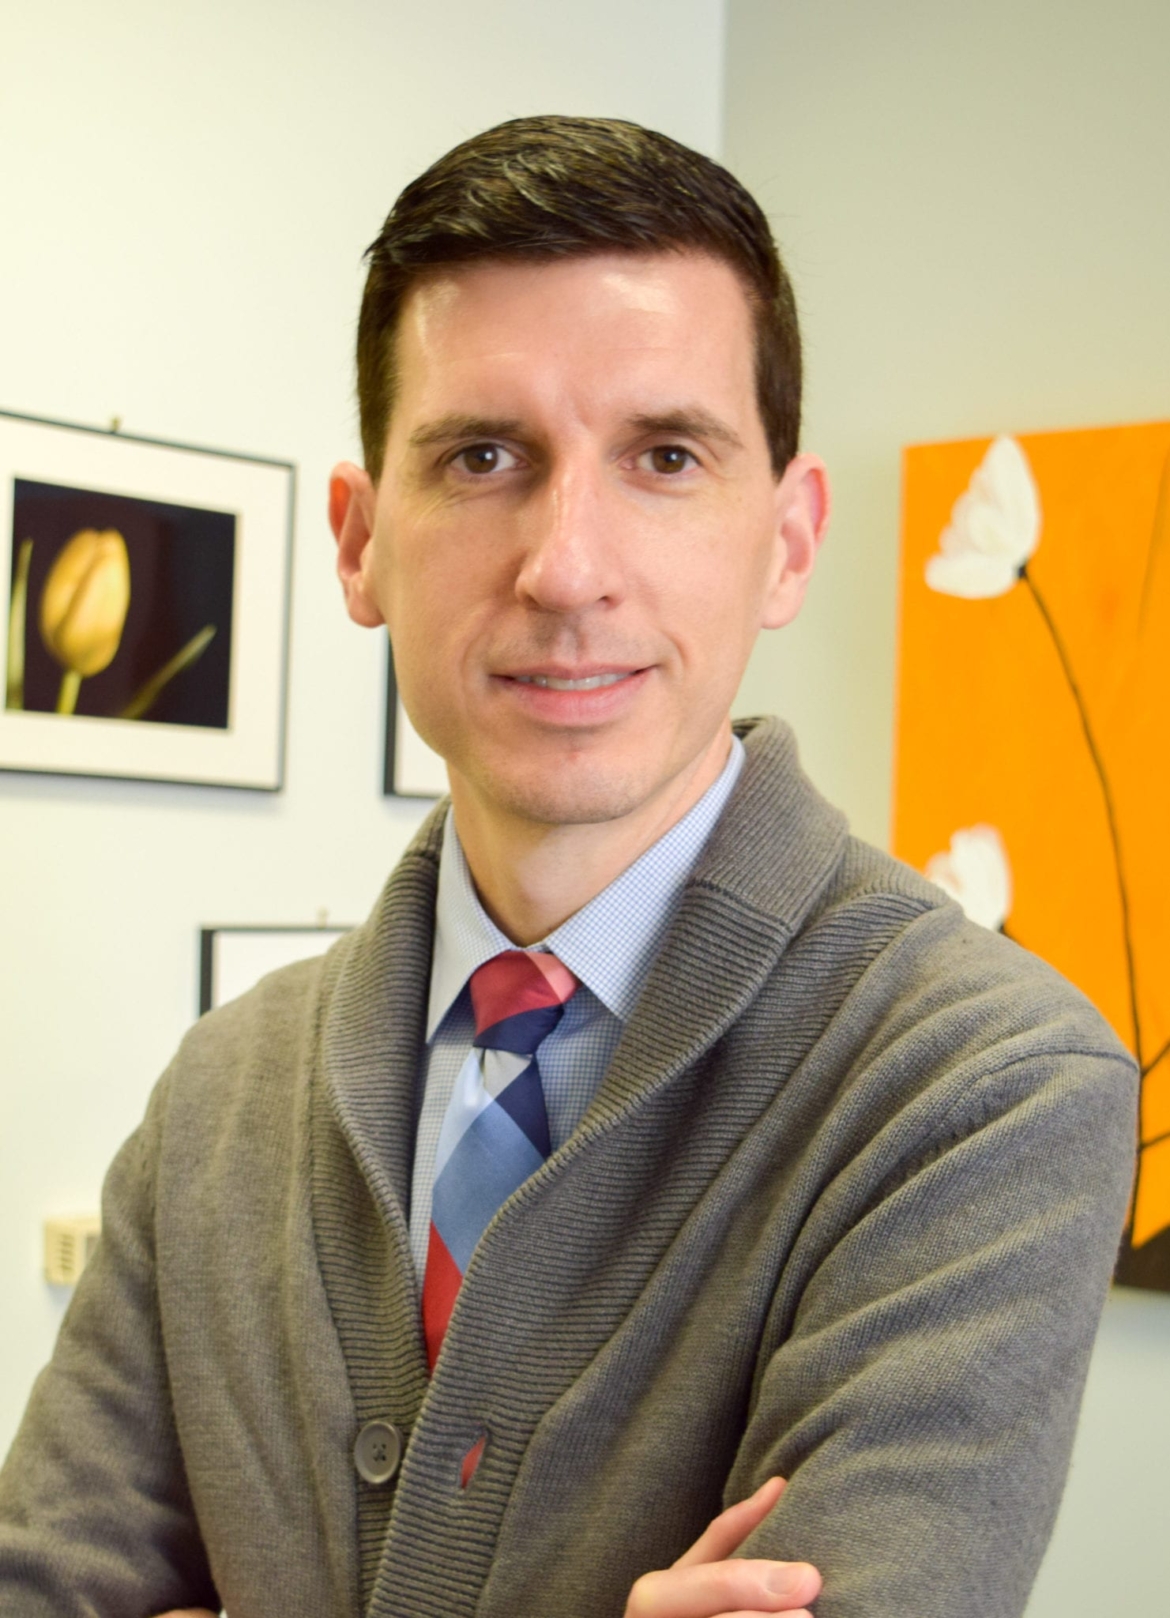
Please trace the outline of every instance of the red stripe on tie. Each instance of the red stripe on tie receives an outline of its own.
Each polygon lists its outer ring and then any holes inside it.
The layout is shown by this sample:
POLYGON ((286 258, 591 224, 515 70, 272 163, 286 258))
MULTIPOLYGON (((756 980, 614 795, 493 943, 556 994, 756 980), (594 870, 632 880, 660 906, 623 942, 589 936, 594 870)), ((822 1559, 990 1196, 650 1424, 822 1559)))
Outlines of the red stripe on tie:
POLYGON ((462 1274, 432 1221, 430 1229, 422 1299, 422 1311, 429 1370, 433 1372, 462 1280, 462 1274))
POLYGON ((577 979, 557 958, 546 952, 503 951, 472 973, 470 988, 477 1034, 506 1018, 527 1011, 565 1003, 577 987, 577 979))
POLYGON ((474 1475, 483 1454, 486 1442, 486 1437, 481 1437, 469 1450, 463 1460, 461 1470, 461 1488, 466 1488, 474 1475))
POLYGON ((573 973, 557 957, 546 951, 528 952, 529 959, 543 974, 553 991, 556 1000, 561 1003, 567 1002, 573 995, 578 985, 578 981, 573 973))

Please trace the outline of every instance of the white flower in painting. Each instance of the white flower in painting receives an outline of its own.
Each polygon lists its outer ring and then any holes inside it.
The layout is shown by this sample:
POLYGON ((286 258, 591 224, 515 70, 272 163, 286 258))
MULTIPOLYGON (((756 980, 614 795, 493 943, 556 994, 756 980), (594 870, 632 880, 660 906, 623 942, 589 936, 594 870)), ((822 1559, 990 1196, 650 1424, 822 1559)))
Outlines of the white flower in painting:
POLYGON ((1038 490, 1026 455, 1015 438, 1000 435, 993 441, 963 494, 954 505, 949 523, 940 536, 938 552, 926 562, 925 583, 937 592, 969 599, 985 599, 1005 594, 1014 586, 1020 570, 1037 548, 1041 518, 1038 490))
POLYGON ((960 904, 968 918, 994 931, 1001 929, 1010 912, 1012 899, 1011 873, 1006 851, 999 833, 990 826, 981 825, 956 831, 951 838, 949 851, 932 856, 926 867, 926 877, 960 904))

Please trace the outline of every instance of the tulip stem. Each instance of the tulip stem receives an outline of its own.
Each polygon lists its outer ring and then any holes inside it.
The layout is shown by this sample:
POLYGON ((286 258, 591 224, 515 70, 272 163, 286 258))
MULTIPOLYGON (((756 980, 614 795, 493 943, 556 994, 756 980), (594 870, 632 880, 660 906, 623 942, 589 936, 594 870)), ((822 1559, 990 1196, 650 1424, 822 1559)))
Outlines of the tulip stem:
POLYGON ((1113 852, 1121 915, 1135 1056, 1143 1071, 1142 1037, 1137 994, 1137 979, 1128 896, 1118 822, 1112 794, 1103 760, 1091 727, 1086 704, 1073 670, 1069 655, 1050 611, 1025 563, 1020 570, 1020 577, 1029 589, 1049 633, 1076 706, 1092 763, 1100 785, 1113 852))
POLYGON ((6 667, 6 688, 5 707, 11 710, 22 710, 24 699, 25 644, 27 629, 27 594, 33 539, 24 539, 19 548, 10 602, 6 667))
POLYGON ((66 669, 62 677, 57 700, 56 711, 58 715, 73 715, 75 711, 82 679, 82 675, 72 669, 66 669))
POLYGON ((191 638, 170 660, 142 685, 118 716, 122 719, 139 719, 149 710, 163 689, 177 674, 197 660, 216 633, 215 625, 208 625, 191 638))

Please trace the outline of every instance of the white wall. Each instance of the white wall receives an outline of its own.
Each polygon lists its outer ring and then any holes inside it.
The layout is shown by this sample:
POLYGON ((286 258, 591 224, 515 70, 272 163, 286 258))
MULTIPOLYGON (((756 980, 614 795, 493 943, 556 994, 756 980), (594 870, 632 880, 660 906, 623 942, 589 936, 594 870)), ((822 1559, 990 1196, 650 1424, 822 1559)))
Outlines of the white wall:
POLYGON ((40 1280, 40 1224, 46 1213, 94 1207, 105 1163, 139 1117, 149 1088, 193 1014, 199 924, 361 919, 421 814, 380 797, 383 645, 345 620, 332 574, 323 489, 332 460, 356 453, 350 351, 361 282, 360 257, 401 185, 458 139, 507 116, 550 110, 631 116, 711 151, 719 143, 723 22, 721 0, 591 0, 586 8, 526 0, 418 5, 412 0, 176 0, 163 7, 148 0, 47 0, 6 10, 0 76, 0 408, 99 425, 118 414, 126 431, 290 459, 299 465, 287 785, 281 796, 0 773, 0 1452, 6 1449, 34 1373, 48 1354, 63 1304, 40 1280))
MULTIPOLYGON (((1170 417, 1170 211, 1165 204, 1170 161, 1170 9, 1163 0, 986 0, 974 7, 929 0, 730 0, 725 158, 768 207, 794 274, 805 325, 809 378, 805 444, 824 453, 838 489, 835 525, 807 610, 799 623, 761 643, 740 694, 740 711, 779 709, 795 723, 806 761, 823 788, 849 811, 856 831, 880 843, 888 836, 894 687, 899 447, 914 441, 1170 417)), ((1119 1291, 1111 1300, 1094 1362, 1069 1489, 1055 1539, 1029 1610, 1030 1618, 1095 1618, 1102 1612, 1170 1612, 1163 1541, 1170 1512, 1170 1297, 1119 1291)))
MULTIPOLYGON (((504 116, 549 109, 632 115, 712 152, 720 141, 722 10, 719 0, 592 0, 587 9, 536 0, 424 7, 401 0, 186 0, 170 5, 47 0, 6 13, 0 82, 0 408, 101 424, 117 413, 128 431, 294 459, 300 467, 287 790, 278 796, 0 774, 0 1451, 54 1335, 62 1304, 39 1279, 39 1226, 46 1212, 94 1206, 104 1163, 139 1116, 148 1088, 193 1013, 199 923, 360 918, 417 821, 418 810, 379 797, 382 647, 344 620, 333 582, 321 491, 332 459, 356 450, 349 363, 362 253, 400 184, 457 139, 504 116)), ((729 0, 727 159, 770 206, 799 284, 810 368, 807 443, 828 456, 839 490, 835 531, 806 617, 762 648, 745 682, 740 709, 778 708, 795 720, 812 771, 864 834, 883 842, 888 823, 899 446, 918 439, 1170 415, 1170 215, 1164 205, 1170 134, 1163 83, 1170 28, 1165 0, 988 0, 976 9, 921 0, 729 0)), ((1170 1300, 1129 1293, 1113 1299, 1095 1359, 1069 1497, 1029 1618, 1168 1610, 1158 1544, 1170 1508, 1170 1300)))

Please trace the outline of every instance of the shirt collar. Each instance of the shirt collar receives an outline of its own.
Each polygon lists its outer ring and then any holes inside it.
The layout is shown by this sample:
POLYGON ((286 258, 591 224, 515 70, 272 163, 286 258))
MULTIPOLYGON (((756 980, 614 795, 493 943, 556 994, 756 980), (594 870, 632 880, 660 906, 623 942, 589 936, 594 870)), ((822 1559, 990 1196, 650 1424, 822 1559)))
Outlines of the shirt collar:
MULTIPOLYGON (((727 804, 744 762, 744 746, 734 735, 727 761, 718 779, 685 815, 599 894, 533 948, 551 950, 616 1017, 628 1021, 663 940, 692 868, 727 804)), ((449 810, 444 830, 436 906, 436 921, 426 1035, 429 1042, 474 970, 497 953, 514 947, 481 906, 449 810)))

